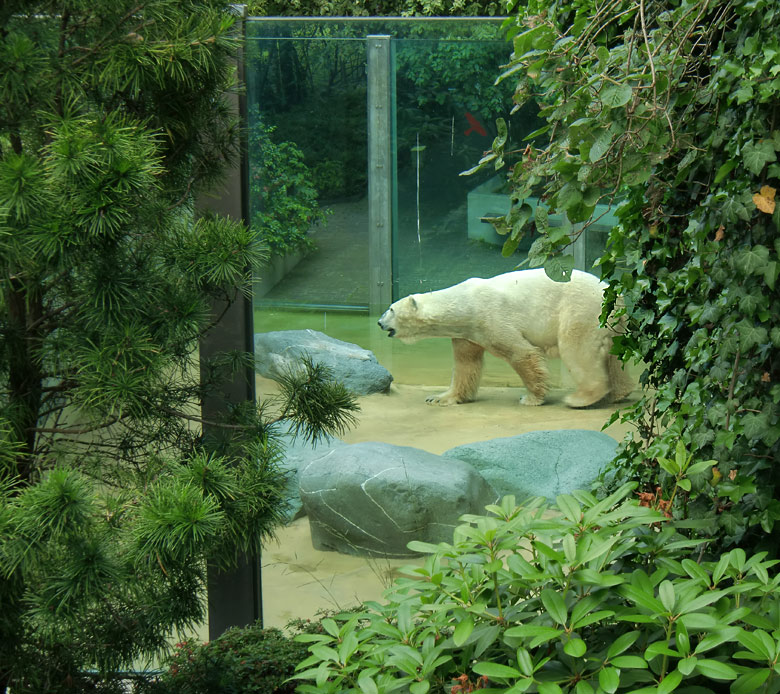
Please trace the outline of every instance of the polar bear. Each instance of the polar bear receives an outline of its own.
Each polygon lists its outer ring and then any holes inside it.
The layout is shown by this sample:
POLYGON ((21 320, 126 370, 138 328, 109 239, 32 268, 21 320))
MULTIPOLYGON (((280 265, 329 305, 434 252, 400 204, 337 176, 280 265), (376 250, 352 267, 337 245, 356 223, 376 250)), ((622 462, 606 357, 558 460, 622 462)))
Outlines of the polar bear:
POLYGON ((576 391, 565 396, 565 404, 575 408, 587 407, 609 396, 612 401, 623 400, 633 389, 633 384, 615 355, 609 354, 616 329, 599 326, 604 285, 592 274, 574 270, 569 282, 556 282, 548 278, 542 268, 510 272, 486 279, 472 278, 451 287, 427 293, 410 295, 392 304, 377 323, 390 336, 408 343, 431 337, 447 337, 452 339, 454 365, 451 385, 445 393, 427 398, 427 402, 444 406, 474 401, 478 391, 485 350, 508 362, 523 380, 528 392, 520 402, 529 406, 542 405, 546 394, 548 375, 544 356, 560 356, 576 385, 576 391))

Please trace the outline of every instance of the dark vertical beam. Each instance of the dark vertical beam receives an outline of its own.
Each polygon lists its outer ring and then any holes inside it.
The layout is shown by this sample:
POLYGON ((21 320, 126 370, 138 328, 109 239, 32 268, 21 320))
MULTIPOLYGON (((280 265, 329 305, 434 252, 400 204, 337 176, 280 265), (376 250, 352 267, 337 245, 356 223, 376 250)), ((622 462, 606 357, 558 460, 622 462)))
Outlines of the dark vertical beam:
POLYGON ((392 139, 391 36, 369 35, 367 41, 368 173, 369 217, 369 310, 371 315, 380 315, 392 301, 392 194, 393 178, 392 139))
MULTIPOLYGON (((259 557, 246 557, 234 570, 221 571, 208 567, 208 603, 209 639, 215 638, 231 626, 244 626, 262 618, 260 567, 259 557)), ((240 297, 227 308, 219 324, 202 340, 199 347, 202 360, 225 351, 253 351, 253 315, 251 298, 240 297)), ((248 224, 248 179, 247 144, 245 138, 242 143, 240 160, 236 167, 229 171, 223 186, 198 201, 198 210, 208 210, 248 224)), ((255 375, 251 368, 237 375, 233 381, 224 384, 216 396, 203 398, 202 416, 205 421, 218 421, 229 405, 255 399, 255 375)), ((242 125, 246 126, 247 108, 245 94, 233 94, 228 96, 241 119, 242 125)), ((240 16, 236 30, 245 38, 246 5, 236 5, 232 7, 240 16)), ((237 64, 239 84, 245 84, 244 67, 244 52, 242 47, 237 64)), ((216 316, 225 311, 225 303, 215 302, 213 309, 216 316)), ((208 425, 203 425, 204 434, 208 435, 208 425)))

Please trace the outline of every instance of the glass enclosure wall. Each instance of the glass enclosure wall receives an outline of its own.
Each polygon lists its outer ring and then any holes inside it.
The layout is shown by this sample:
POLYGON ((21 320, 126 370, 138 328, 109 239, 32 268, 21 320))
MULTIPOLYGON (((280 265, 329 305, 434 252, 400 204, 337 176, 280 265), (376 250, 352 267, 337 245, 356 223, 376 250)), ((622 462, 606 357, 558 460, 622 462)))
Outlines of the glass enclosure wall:
MULTIPOLYGON (((408 346, 389 339, 376 325, 377 316, 390 302, 406 295, 450 286, 470 277, 489 277, 515 269, 527 253, 533 238, 525 240, 510 259, 501 255, 503 239, 484 218, 506 214, 510 204, 503 172, 489 168, 464 176, 492 146, 500 117, 508 124, 508 152, 525 149, 524 137, 542 125, 532 105, 512 113, 512 82, 494 84, 512 49, 502 34, 502 19, 295 19, 251 18, 247 24, 247 96, 249 111, 250 221, 262 230, 274 254, 254 286, 255 332, 309 328, 371 350, 399 385, 447 386, 450 380, 452 361, 450 340, 426 340, 408 346), (385 186, 390 198, 385 213, 377 214, 377 192, 385 186), (388 144, 389 162, 373 160, 376 145, 388 144), (381 43, 388 49, 385 64, 372 53, 381 43), (376 295, 386 302, 378 309, 376 295)), ((587 270, 600 253, 612 218, 606 214, 575 246, 576 266, 587 270)), ((520 386, 518 377, 506 363, 487 356, 482 382, 485 386, 520 386)), ((566 382, 566 372, 552 363, 552 386, 566 382)), ((265 601, 279 597, 268 586, 281 580, 264 578, 265 601)))

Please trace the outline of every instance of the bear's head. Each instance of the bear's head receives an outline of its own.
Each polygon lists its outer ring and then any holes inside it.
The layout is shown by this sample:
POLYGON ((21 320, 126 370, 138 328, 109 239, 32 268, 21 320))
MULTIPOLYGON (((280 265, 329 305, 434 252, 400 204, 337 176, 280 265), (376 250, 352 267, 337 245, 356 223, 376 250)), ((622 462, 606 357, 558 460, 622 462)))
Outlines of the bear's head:
POLYGON ((420 314, 419 295, 410 295, 392 304, 378 320, 379 327, 388 332, 388 337, 398 337, 402 342, 411 343, 425 336, 420 314))

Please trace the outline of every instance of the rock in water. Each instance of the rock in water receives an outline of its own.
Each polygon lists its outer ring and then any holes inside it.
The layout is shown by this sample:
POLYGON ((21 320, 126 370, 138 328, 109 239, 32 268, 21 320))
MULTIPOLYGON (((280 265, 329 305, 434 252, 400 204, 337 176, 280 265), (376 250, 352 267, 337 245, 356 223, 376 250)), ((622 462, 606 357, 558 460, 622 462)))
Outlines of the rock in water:
POLYGON ((255 334, 255 368, 258 373, 267 378, 277 380, 286 370, 300 368, 302 360, 306 355, 315 363, 319 363, 333 370, 335 380, 342 382, 346 388, 356 395, 366 395, 378 392, 387 392, 393 379, 389 371, 379 364, 373 353, 354 344, 336 339, 317 331, 307 329, 301 330, 275 331, 255 334))

